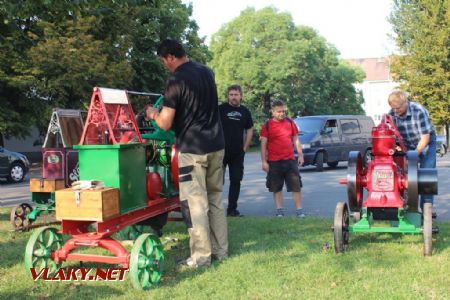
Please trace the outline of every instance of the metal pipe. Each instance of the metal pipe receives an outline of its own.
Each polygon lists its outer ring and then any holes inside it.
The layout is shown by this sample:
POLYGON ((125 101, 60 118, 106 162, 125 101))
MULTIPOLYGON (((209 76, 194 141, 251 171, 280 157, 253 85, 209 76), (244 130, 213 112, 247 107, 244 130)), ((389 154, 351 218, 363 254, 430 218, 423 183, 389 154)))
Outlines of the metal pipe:
POLYGON ((132 91, 125 91, 129 94, 137 95, 152 96, 160 96, 163 94, 155 93, 140 92, 132 91))

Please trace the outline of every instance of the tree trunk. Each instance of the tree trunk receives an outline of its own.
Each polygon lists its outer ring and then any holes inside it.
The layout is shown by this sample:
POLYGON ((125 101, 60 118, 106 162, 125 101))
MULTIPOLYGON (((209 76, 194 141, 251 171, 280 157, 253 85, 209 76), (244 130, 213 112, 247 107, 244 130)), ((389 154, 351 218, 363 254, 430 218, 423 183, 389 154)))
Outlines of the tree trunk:
POLYGON ((445 125, 445 130, 446 142, 445 140, 446 144, 446 145, 448 149, 450 143, 449 142, 449 135, 450 137, 449 129, 449 125, 447 122, 445 125))
POLYGON ((270 117, 271 103, 270 99, 270 95, 269 92, 265 92, 263 96, 263 112, 269 117, 270 117))
POLYGON ((0 146, 3 147, 4 147, 3 135, 0 131, 0 146))

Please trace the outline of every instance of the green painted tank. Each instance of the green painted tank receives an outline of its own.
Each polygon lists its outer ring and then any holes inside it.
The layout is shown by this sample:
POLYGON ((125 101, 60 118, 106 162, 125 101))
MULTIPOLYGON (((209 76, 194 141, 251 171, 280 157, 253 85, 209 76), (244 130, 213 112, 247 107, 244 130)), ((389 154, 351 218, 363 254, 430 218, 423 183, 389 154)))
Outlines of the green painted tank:
POLYGON ((137 143, 131 144, 83 145, 77 145, 73 147, 79 150, 79 158, 80 180, 102 180, 106 187, 120 188, 120 210, 121 214, 125 213, 147 206, 146 195, 145 149, 143 144, 137 143))

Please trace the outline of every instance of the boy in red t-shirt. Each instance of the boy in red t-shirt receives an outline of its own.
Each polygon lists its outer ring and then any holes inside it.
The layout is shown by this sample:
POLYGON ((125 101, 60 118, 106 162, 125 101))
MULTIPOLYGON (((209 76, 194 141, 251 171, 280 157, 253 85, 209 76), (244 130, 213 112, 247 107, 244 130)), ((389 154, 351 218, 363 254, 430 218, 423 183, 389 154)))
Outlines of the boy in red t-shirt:
POLYGON ((275 202, 277 210, 276 216, 284 217, 282 188, 286 182, 287 191, 292 193, 293 198, 296 208, 296 213, 299 218, 305 216, 302 210, 302 203, 301 190, 302 184, 298 166, 304 163, 303 155, 301 145, 298 136, 298 129, 292 120, 286 118, 285 114, 287 108, 285 103, 281 100, 274 100, 271 106, 272 118, 263 125, 260 135, 261 139, 261 152, 262 168, 267 174, 266 185, 270 192, 273 192, 275 202), (295 160, 293 144, 295 145, 298 155, 298 161, 295 160))

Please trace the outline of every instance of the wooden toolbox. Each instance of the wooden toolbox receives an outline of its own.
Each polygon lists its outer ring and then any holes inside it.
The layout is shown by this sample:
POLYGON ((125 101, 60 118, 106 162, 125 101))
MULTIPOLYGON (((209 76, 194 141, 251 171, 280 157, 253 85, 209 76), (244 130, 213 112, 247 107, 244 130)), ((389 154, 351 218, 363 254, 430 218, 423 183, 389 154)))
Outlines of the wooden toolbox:
POLYGON ((33 192, 54 192, 65 188, 65 183, 64 179, 51 179, 35 178, 31 178, 30 181, 30 191, 33 192))
POLYGON ((101 221, 105 221, 119 215, 120 211, 119 206, 119 189, 115 188, 108 188, 79 190, 79 191, 70 188, 55 192, 56 210, 56 220, 101 221))

